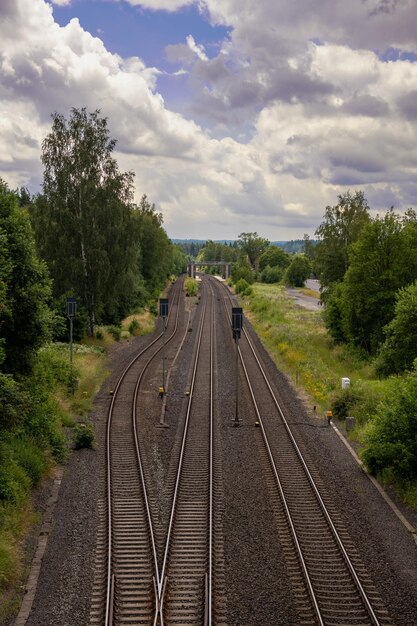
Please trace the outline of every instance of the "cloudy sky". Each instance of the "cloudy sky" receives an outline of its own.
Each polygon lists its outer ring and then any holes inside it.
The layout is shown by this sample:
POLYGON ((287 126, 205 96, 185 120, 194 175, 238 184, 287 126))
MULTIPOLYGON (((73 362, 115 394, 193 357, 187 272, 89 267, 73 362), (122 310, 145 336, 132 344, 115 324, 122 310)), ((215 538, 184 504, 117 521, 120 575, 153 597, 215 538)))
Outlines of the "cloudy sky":
POLYGON ((134 170, 137 199, 145 192, 163 213, 166 230, 172 238, 236 238, 241 231, 255 231, 271 240, 302 238, 304 232, 312 235, 321 220, 326 204, 336 204, 338 193, 363 189, 373 210, 417 208, 417 0, 195 0, 0 0, 0 175, 12 188, 25 185, 33 193, 42 190, 41 142, 50 129, 53 110, 68 116, 72 107, 99 108, 108 119, 111 136, 118 140, 116 155, 121 170, 134 170))

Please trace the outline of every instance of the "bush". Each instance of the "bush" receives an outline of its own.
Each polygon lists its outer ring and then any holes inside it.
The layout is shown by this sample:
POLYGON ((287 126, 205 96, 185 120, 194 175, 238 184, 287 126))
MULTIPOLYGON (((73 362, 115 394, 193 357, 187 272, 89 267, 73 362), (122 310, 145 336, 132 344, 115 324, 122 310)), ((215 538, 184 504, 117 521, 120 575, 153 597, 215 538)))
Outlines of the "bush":
POLYGON ((235 286, 235 290, 237 294, 243 294, 250 286, 248 282, 244 279, 242 278, 238 280, 235 286))
POLYGON ((362 454, 363 460, 372 474, 387 474, 400 481, 411 481, 417 479, 417 372, 415 371, 405 376, 392 379, 385 397, 378 405, 373 422, 366 435, 366 446, 362 454))
POLYGON ((248 284, 252 284, 255 278, 254 273, 249 265, 244 262, 240 262, 242 263, 237 263, 232 266, 231 272, 231 276, 233 283, 237 283, 240 279, 244 279, 248 284))
POLYGON ((76 449, 89 448, 93 448, 94 444, 94 430, 91 424, 78 423, 75 428, 74 439, 74 445, 76 449))
POLYGON ((303 255, 295 255, 285 273, 285 279, 287 284, 297 287, 303 287, 306 280, 311 274, 311 265, 308 259, 303 255))
POLYGON ((116 341, 119 341, 121 337, 121 329, 120 327, 115 325, 112 325, 107 327, 108 332, 109 332, 116 341))
POLYGON ((13 458, 10 448, 3 444, 0 449, 0 501, 13 503, 17 503, 22 501, 29 491, 31 486, 31 480, 22 467, 19 466, 13 458))
POLYGON ((139 323, 135 317, 130 323, 128 327, 129 334, 135 336, 138 334, 140 327, 139 323))
POLYGON ((185 281, 184 285, 185 291, 187 296, 196 296, 198 292, 199 288, 199 283, 196 279, 188 277, 185 281))
POLYGON ((14 460, 25 472, 30 479, 33 486, 39 483, 48 466, 47 460, 41 450, 32 439, 25 437, 26 438, 17 439, 13 444, 13 456, 14 460))
POLYGON ((350 416, 355 412, 354 408, 360 396, 360 393, 352 387, 347 388, 335 393, 331 402, 331 409, 333 414, 335 418, 342 420, 346 420, 346 417, 350 416))
POLYGON ((282 279, 283 273, 282 269, 278 266, 274 267, 267 265, 261 273, 260 278, 261 282, 269 284, 277 283, 282 279))

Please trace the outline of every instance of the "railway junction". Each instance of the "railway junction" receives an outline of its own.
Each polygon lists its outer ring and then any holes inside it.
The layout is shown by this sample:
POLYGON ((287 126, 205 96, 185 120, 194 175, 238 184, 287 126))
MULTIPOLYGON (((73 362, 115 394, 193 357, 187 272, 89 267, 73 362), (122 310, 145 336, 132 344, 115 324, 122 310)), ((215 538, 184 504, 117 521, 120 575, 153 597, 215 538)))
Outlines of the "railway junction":
POLYGON ((235 322, 239 304, 222 282, 203 274, 199 298, 185 298, 181 279, 172 286, 155 334, 116 347, 112 357, 112 374, 98 395, 94 409, 97 449, 74 453, 66 469, 32 607, 26 626, 216 625, 221 626, 319 625, 336 626, 414 626, 417 622, 417 546, 411 533, 402 525, 326 421, 309 412, 284 376, 277 370, 248 323, 235 322))

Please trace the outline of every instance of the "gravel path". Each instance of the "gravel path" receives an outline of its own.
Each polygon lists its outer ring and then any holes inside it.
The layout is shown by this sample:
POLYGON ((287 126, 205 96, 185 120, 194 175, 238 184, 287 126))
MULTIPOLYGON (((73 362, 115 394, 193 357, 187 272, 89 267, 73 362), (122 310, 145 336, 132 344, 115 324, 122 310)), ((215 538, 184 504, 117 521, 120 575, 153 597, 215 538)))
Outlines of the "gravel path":
MULTIPOLYGON (((233 428, 231 422, 234 416, 234 398, 230 391, 234 362, 229 329, 223 322, 217 328, 216 371, 216 408, 223 439, 222 457, 219 461, 223 470, 223 538, 226 570, 228 626, 249 626, 294 625, 298 623, 267 487, 259 470, 262 453, 258 430, 251 424, 247 413, 249 401, 242 390, 242 428, 233 428)), ((266 352, 255 338, 267 368, 273 377, 281 399, 295 427, 298 441, 305 448, 326 488, 339 509, 368 570, 396 625, 413 626, 417 625, 417 546, 338 438, 335 432, 308 410, 284 376, 278 372, 266 352)), ((109 365, 112 373, 97 396, 91 417, 96 427, 97 449, 73 452, 66 467, 55 514, 54 527, 50 535, 33 608, 26 626, 87 626, 89 621, 90 597, 93 579, 94 550, 98 517, 98 500, 102 496, 104 459, 103 454, 104 430, 109 394, 117 377, 138 349, 146 344, 151 338, 137 338, 117 345, 111 351, 109 365)), ((155 488, 164 492, 163 484, 169 475, 188 384, 194 332, 189 332, 171 376, 171 388, 167 400, 169 429, 154 430, 155 412, 150 410, 147 436, 153 445, 148 458, 155 469, 155 488)), ((186 304, 191 314, 191 327, 198 322, 199 309, 193 300, 186 304)), ((402 507, 411 522, 417 522, 413 514, 402 507)), ((220 296, 216 306, 219 314, 222 303, 220 296)), ((157 370, 153 373, 155 386, 159 374, 157 370)), ((166 510, 161 505, 161 520, 166 510)))

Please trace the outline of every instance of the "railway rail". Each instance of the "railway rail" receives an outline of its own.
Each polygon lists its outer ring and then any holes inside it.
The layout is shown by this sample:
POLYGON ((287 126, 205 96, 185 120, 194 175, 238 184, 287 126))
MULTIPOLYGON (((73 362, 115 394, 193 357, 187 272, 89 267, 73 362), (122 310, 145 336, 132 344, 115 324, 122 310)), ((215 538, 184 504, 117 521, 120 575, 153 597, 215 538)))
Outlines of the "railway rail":
MULTIPOLYGON (((107 531, 102 533, 99 550, 105 569, 105 585, 98 583, 90 625, 118 626, 146 624, 156 626, 225 626, 227 617, 225 606, 226 587, 217 537, 223 535, 219 499, 222 479, 220 452, 217 447, 225 417, 216 405, 216 319, 230 323, 230 310, 233 298, 218 281, 205 277, 202 284, 198 326, 190 369, 186 407, 177 427, 177 449, 171 452, 172 467, 164 497, 169 508, 165 523, 158 517, 156 499, 148 485, 146 457, 141 448, 139 393, 146 373, 163 347, 160 334, 128 364, 117 383, 110 405, 107 430, 107 507, 103 515, 108 521, 107 531)), ((244 328, 238 351, 240 367, 240 387, 250 399, 262 443, 263 473, 268 484, 281 543, 301 626, 390 626, 390 619, 343 523, 328 496, 280 401, 279 390, 265 367, 251 332, 244 328)), ((177 288, 176 303, 172 308, 168 322, 167 344, 177 335, 181 287, 177 288)))
MULTIPOLYGON (((279 495, 275 502, 280 536, 288 564, 288 572, 293 584, 301 623, 325 626, 341 625, 346 626, 388 626, 391 621, 342 523, 330 503, 326 503, 304 456, 281 406, 277 394, 248 331, 243 329, 242 340, 238 349, 242 371, 261 432, 270 473, 269 480, 273 496, 279 495)), ((225 298, 224 287, 217 284, 216 290, 222 290, 226 313, 231 323, 231 316, 226 302, 234 303, 228 291, 225 298)))
MULTIPOLYGON (((200 315, 187 406, 172 494, 171 510, 167 530, 161 528, 146 477, 146 455, 142 454, 138 414, 140 410, 139 395, 145 374, 163 347, 161 333, 126 366, 116 385, 108 412, 107 431, 107 531, 102 530, 98 552, 102 565, 106 561, 105 585, 97 578, 90 623, 111 626, 150 624, 162 626, 166 624, 214 624, 213 586, 220 587, 214 580, 214 520, 219 517, 214 512, 215 493, 214 406, 214 302, 212 286, 202 289, 200 315), (163 556, 157 540, 163 534, 163 556)), ((175 307, 170 309, 168 345, 177 333, 181 289, 178 288, 175 307)))

